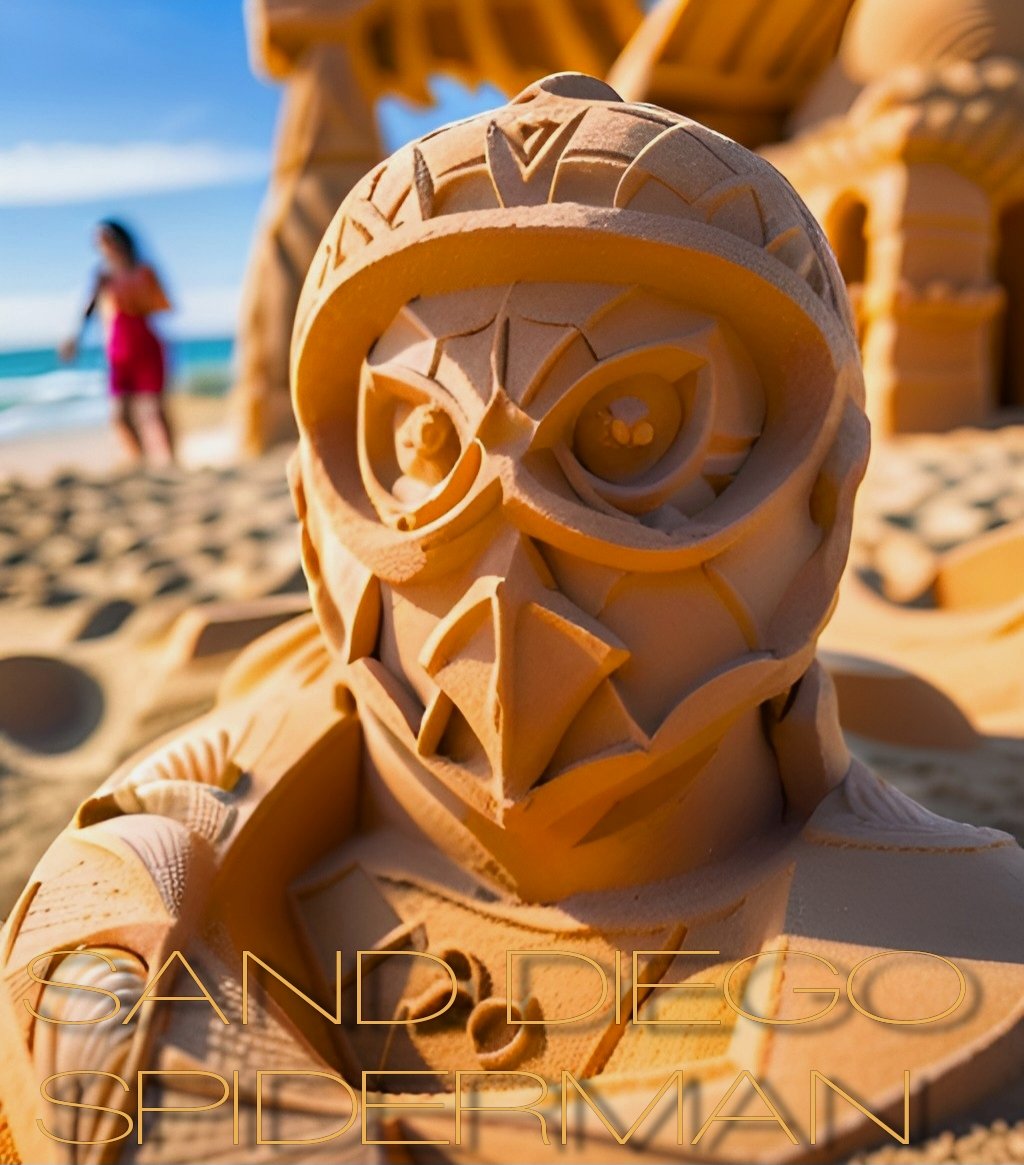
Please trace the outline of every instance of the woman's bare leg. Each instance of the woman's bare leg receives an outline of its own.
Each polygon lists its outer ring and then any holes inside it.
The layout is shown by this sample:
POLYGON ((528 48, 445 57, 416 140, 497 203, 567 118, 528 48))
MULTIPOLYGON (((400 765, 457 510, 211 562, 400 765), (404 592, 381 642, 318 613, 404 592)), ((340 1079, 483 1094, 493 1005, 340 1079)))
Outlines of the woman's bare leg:
POLYGON ((142 460, 143 452, 142 443, 132 415, 129 396, 124 395, 114 396, 112 403, 112 421, 116 433, 129 462, 135 464, 142 460))
POLYGON ((173 438, 161 395, 148 394, 137 394, 134 401, 137 428, 141 438, 141 444, 148 462, 157 467, 165 467, 174 463, 173 438))

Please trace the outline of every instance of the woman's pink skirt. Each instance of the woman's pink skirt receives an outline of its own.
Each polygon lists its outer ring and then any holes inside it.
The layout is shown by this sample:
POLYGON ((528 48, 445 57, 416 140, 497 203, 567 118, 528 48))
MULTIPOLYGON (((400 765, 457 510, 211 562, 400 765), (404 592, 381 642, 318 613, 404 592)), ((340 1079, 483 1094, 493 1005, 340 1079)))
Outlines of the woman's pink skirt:
POLYGON ((116 396, 136 393, 157 394, 163 391, 165 379, 165 361, 163 347, 160 340, 150 328, 144 316, 120 313, 113 319, 107 350, 110 375, 110 392, 116 396))

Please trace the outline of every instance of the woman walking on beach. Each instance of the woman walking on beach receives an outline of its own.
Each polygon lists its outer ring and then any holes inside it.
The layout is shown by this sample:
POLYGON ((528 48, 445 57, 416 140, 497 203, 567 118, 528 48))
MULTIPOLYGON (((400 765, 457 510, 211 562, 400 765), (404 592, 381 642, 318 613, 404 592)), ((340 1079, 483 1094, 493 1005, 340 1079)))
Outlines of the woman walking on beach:
MULTIPOLYGON (((171 305, 154 269, 141 261, 134 237, 122 224, 109 219, 99 222, 94 240, 103 262, 82 320, 82 329, 98 308, 105 327, 110 390, 113 402, 113 424, 132 462, 144 459, 160 467, 173 462, 173 442, 163 402, 166 369, 163 345, 150 326, 148 317, 157 312, 169 310, 171 305)), ((74 360, 78 347, 77 336, 62 344, 59 355, 66 361, 74 360)))

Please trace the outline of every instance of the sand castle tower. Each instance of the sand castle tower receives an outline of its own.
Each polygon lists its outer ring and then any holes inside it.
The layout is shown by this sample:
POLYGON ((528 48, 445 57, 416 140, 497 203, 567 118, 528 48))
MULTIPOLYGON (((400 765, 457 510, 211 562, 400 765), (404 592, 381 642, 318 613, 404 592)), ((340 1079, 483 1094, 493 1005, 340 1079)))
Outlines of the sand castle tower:
POLYGON ((872 417, 879 431, 941 430, 985 420, 996 408, 1024 405, 1024 83, 1024 10, 1012 0, 944 0, 894 5, 860 0, 851 13, 836 58, 790 121, 791 140, 764 152, 794 183, 824 226, 836 251, 856 309, 872 417))

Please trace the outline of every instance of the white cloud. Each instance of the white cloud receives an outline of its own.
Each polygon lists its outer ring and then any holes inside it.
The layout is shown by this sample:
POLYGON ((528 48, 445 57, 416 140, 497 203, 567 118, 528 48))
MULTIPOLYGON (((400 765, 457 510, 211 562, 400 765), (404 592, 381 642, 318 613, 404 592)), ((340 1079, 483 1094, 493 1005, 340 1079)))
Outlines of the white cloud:
MULTIPOLYGON (((0 350, 54 346, 76 329, 83 303, 79 293, 0 295, 0 350)), ((236 285, 187 288, 175 292, 175 311, 170 315, 158 317, 160 330, 168 335, 186 338, 233 336, 237 326, 240 290, 236 285)), ((95 331, 90 334, 94 342, 99 336, 95 331)))
POLYGON ((81 295, 74 293, 47 294, 0 295, 0 349, 39 347, 55 344, 74 330, 76 319, 83 306, 81 295))
POLYGON ((166 331, 170 334, 188 338, 211 337, 221 337, 233 335, 237 328, 241 290, 240 286, 215 286, 186 289, 179 294, 176 313, 167 318, 166 331))
POLYGON ((0 150, 0 207, 52 205, 225 185, 259 178, 268 174, 268 157, 263 151, 222 146, 207 142, 180 143, 136 142, 109 144, 26 142, 0 150))

